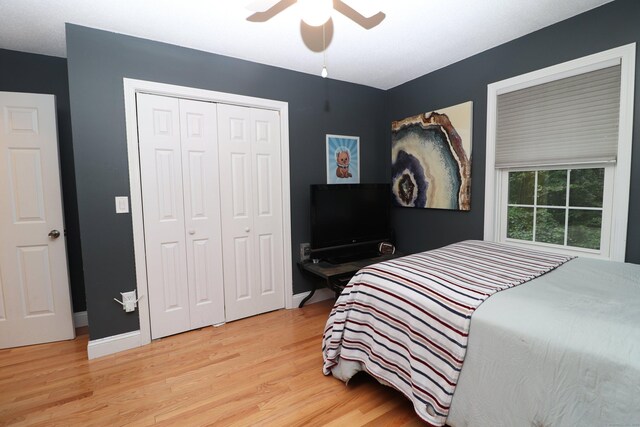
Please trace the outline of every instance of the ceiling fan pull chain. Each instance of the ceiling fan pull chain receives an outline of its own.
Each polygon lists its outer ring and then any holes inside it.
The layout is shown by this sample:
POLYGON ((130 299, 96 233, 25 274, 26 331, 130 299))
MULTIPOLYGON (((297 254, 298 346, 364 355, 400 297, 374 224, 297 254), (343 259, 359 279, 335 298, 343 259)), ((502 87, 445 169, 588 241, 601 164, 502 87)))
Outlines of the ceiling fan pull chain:
POLYGON ((325 25, 327 24, 323 24, 322 28, 323 36, 323 66, 322 70, 321 75, 324 79, 328 77, 328 72, 326 64, 326 48, 325 29, 325 25))

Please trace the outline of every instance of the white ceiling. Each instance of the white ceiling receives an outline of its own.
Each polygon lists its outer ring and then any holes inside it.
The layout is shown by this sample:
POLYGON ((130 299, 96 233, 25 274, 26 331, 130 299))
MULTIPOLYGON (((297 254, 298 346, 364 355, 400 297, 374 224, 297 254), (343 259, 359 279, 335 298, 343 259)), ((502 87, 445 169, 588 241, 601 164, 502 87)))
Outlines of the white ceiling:
MULTIPOLYGON (((247 22, 246 18, 252 13, 246 7, 250 0, 0 0, 0 48, 64 57, 66 53, 64 22, 71 23, 164 42, 312 74, 319 75, 323 64, 323 54, 308 49, 302 39, 297 4, 264 23, 247 22)), ((333 14, 334 37, 326 52, 329 77, 382 89, 388 89, 455 62, 606 3, 613 0, 398 0, 392 1, 376 0, 387 17, 379 26, 367 31, 338 13, 333 14)))

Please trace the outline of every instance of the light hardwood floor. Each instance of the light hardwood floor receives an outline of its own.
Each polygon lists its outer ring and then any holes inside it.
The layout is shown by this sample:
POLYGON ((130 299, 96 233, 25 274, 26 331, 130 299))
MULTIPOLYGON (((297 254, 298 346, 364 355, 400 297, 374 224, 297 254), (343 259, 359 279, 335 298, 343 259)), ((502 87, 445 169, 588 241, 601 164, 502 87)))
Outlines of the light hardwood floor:
POLYGON ((165 425, 266 426, 306 425, 359 426, 363 425, 396 426, 422 425, 409 400, 395 390, 381 385, 366 375, 360 373, 347 385, 322 373, 321 336, 332 302, 325 301, 299 309, 282 310, 230 323, 217 328, 208 327, 155 341, 150 345, 90 361, 86 356, 87 335, 80 335, 76 340, 0 351, 0 425, 59 426, 165 425))

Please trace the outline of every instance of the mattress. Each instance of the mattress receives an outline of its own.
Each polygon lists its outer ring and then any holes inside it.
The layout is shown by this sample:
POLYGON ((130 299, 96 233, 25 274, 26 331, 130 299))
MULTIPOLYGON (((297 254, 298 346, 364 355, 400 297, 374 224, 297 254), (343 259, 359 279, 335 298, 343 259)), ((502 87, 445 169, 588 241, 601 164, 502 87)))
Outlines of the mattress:
POLYGON ((538 278, 514 288, 495 294, 481 305, 472 316, 467 352, 446 422, 452 427, 475 426, 588 426, 640 425, 640 265, 581 258, 577 258, 538 278))
POLYGON ((568 261, 571 257, 487 242, 465 241, 434 250, 369 266, 359 271, 349 283, 336 303, 327 321, 323 338, 324 372, 346 381, 359 370, 365 370, 382 382, 390 384, 411 399, 418 416, 433 425, 445 425, 452 398, 465 356, 472 314, 483 301, 496 292, 516 286, 541 275, 568 261))

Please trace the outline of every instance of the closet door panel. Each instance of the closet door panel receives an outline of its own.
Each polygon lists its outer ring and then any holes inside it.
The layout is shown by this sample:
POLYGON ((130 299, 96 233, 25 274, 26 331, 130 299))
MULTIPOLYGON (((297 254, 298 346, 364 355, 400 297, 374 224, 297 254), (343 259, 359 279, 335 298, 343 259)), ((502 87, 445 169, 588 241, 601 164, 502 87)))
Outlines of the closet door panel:
POLYGON ((225 310, 229 321, 281 308, 284 304, 284 278, 282 228, 282 213, 279 116, 277 112, 236 106, 218 105, 219 142, 221 187, 225 290, 225 310))
POLYGON ((218 167, 216 106, 212 103, 180 99, 179 104, 180 112, 184 205, 186 252, 190 317, 190 329, 225 322, 222 259, 222 245, 220 225, 220 203, 218 167))
POLYGON ((256 208, 253 221, 256 239, 254 250, 259 278, 254 284, 254 292, 260 296, 260 308, 262 312, 274 310, 282 307, 284 298, 284 271, 282 209, 281 168, 280 152, 281 146, 279 125, 280 121, 279 115, 276 111, 257 109, 251 109, 252 137, 251 151, 252 155, 252 168, 255 172, 253 178, 253 204, 256 208))
POLYGON ((187 330, 190 325, 189 293, 188 289, 185 229, 184 221, 179 103, 177 99, 144 94, 137 94, 141 180, 142 186, 148 285, 152 338, 158 338, 187 330))
POLYGON ((226 320, 230 321, 256 314, 253 286, 255 282, 255 262, 253 230, 252 176, 250 111, 248 108, 218 104, 218 131, 220 175, 221 216, 224 257, 225 306, 226 320))

